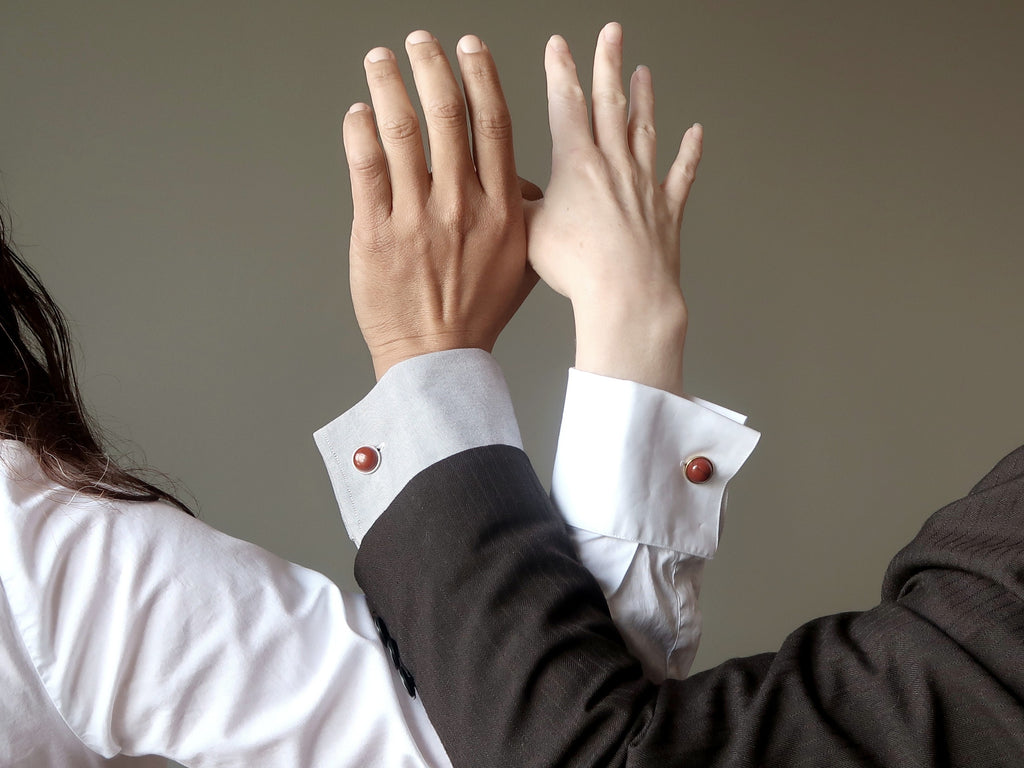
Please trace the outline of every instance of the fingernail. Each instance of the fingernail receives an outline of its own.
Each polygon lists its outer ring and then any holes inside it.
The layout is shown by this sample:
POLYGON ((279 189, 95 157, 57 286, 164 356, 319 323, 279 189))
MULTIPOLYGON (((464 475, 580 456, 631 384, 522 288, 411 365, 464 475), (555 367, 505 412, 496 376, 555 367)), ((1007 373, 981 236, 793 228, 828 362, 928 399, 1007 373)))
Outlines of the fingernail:
POLYGON ((363 103, 355 103, 349 108, 348 113, 351 114, 363 111, 369 110, 370 108, 367 104, 363 103))
POLYGON ((553 35, 549 40, 549 46, 554 50, 560 52, 568 52, 569 48, 564 38, 559 35, 553 35))
POLYGON ((622 42, 623 35, 621 25, 617 22, 611 22, 606 24, 602 31, 602 34, 605 40, 610 43, 617 44, 622 42))
POLYGON ((644 65, 638 65, 635 70, 638 82, 649 83, 651 80, 651 74, 649 68, 644 65))
POLYGON ((480 52, 483 48, 483 44, 480 38, 475 35, 469 34, 461 38, 458 45, 459 49, 463 52, 469 54, 480 52))
POLYGON ((378 47, 373 49, 367 54, 366 59, 368 62, 373 63, 379 62, 393 57, 392 51, 384 47, 378 47))
POLYGON ((423 30, 418 30, 413 32, 407 37, 406 42, 409 45, 414 45, 431 42, 434 40, 433 35, 427 31, 423 30))

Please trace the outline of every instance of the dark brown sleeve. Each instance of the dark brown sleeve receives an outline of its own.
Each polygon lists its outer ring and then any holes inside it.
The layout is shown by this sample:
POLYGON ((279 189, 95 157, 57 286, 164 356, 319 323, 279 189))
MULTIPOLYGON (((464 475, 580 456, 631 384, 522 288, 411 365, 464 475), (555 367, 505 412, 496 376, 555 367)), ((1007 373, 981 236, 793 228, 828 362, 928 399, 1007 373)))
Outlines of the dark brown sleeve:
POLYGON ((822 617, 793 632, 777 653, 733 660, 683 681, 647 682, 615 630, 597 584, 576 559, 563 524, 522 451, 501 445, 464 452, 429 468, 414 479, 366 535, 356 560, 356 574, 374 611, 384 619, 455 766, 842 766, 1024 766, 1024 453, 1012 455, 969 496, 935 514, 889 567, 880 604, 870 611, 822 617))

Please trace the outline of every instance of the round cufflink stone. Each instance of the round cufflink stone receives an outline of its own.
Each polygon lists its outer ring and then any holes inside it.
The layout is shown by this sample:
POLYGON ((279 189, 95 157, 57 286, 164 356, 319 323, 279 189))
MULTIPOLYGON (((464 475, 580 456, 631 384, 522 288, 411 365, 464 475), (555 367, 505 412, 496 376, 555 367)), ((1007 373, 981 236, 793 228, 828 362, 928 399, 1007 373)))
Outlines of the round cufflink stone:
POLYGON ((687 480, 695 484, 701 484, 706 482, 714 475, 714 467, 711 461, 705 457, 700 456, 689 460, 685 464, 683 472, 687 480))
POLYGON ((366 474, 372 473, 379 467, 381 459, 380 453, 377 448, 370 446, 362 446, 355 451, 352 458, 352 462, 355 469, 361 473, 366 474))

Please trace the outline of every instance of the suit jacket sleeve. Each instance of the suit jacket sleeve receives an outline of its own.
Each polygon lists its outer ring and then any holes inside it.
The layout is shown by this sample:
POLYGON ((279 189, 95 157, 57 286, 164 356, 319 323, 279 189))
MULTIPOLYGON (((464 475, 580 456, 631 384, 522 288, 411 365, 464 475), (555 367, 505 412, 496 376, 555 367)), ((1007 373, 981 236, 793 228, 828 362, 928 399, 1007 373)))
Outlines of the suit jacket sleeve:
POLYGON ((457 454, 416 476, 369 531, 357 556, 356 573, 373 609, 385 619, 455 766, 947 766, 1020 766, 1024 759, 1024 449, 1010 455, 968 496, 936 513, 889 567, 879 605, 866 612, 835 615, 812 621, 791 634, 777 653, 733 660, 683 681, 647 682, 615 630, 598 586, 576 560, 565 530, 521 449, 493 445, 457 454))

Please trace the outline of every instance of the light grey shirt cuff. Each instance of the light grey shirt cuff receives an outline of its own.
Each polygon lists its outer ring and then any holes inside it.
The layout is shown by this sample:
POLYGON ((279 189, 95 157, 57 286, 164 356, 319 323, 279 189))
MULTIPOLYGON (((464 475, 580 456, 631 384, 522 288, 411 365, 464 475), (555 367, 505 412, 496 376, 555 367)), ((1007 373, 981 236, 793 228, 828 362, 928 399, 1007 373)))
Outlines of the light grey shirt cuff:
POLYGON ((420 356, 393 366, 363 400, 313 435, 326 465, 349 537, 359 546, 366 532, 416 474, 435 463, 468 449, 499 444, 522 448, 522 441, 505 379, 499 365, 489 353, 479 349, 457 349, 420 356), (379 462, 372 472, 359 471, 352 460, 359 449, 379 462))

